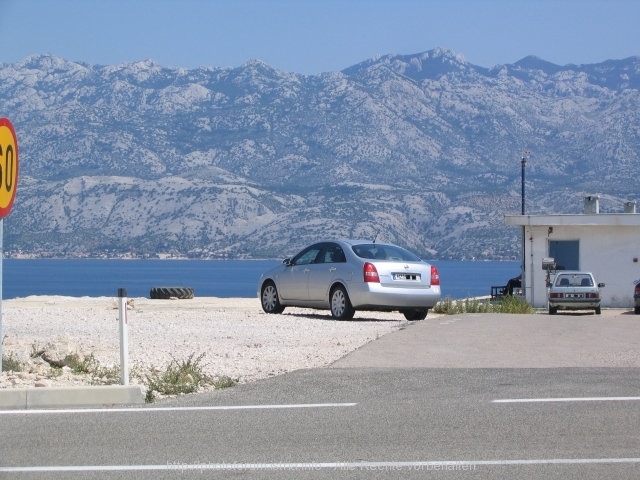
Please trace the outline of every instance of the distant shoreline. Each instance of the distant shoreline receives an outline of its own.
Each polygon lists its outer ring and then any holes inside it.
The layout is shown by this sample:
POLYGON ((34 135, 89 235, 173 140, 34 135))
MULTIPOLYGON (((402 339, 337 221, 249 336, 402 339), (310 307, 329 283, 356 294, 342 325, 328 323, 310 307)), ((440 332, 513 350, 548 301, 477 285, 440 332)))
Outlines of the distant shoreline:
MULTIPOLYGON (((107 261, 112 260, 141 261, 210 261, 214 262, 219 261, 281 261, 286 257, 278 258, 219 258, 215 259, 209 258, 197 258, 179 257, 157 258, 125 257, 108 257, 104 258, 98 257, 40 257, 36 256, 32 257, 14 256, 6 255, 2 258, 6 260, 66 260, 70 261, 79 260, 103 260, 107 261)), ((458 259, 425 259, 426 262, 478 262, 521 262, 521 259, 466 259, 462 260, 458 259)))

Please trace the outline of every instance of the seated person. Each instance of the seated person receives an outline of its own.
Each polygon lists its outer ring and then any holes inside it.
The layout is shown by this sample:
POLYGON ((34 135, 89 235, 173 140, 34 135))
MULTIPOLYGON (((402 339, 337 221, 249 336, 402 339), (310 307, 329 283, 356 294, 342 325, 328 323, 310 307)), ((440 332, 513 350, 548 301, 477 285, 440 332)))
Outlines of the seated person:
POLYGON ((513 278, 508 281, 506 286, 503 292, 503 295, 508 295, 512 296, 513 294, 513 290, 516 288, 521 288, 522 284, 521 281, 522 277, 522 273, 517 277, 513 278))

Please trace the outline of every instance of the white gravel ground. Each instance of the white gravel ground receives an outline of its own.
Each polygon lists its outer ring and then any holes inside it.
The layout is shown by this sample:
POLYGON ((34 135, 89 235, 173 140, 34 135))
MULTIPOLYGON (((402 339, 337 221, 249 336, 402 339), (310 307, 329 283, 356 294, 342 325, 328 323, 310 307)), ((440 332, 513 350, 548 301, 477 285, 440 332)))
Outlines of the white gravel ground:
MULTIPOLYGON (((295 370, 327 366, 348 353, 381 336, 396 330, 407 322, 401 313, 357 312, 353 321, 334 321, 328 311, 288 308, 281 315, 268 315, 263 312, 258 299, 234 298, 197 298, 190 300, 153 300, 136 297, 133 309, 128 310, 129 350, 130 364, 143 371, 153 366, 163 368, 174 358, 178 360, 204 353, 205 372, 214 376, 226 375, 244 382, 281 374, 295 370)), ((119 363, 119 333, 117 299, 105 297, 95 298, 83 297, 32 296, 3 301, 3 353, 32 351, 32 346, 41 347, 65 333, 76 339, 85 354, 93 353, 103 367, 119 363)), ((0 380, 0 387, 23 387, 35 383, 37 377, 25 375, 9 379, 5 372, 0 380)), ((47 381, 49 385, 82 384, 84 380, 76 376, 64 375, 47 381)))

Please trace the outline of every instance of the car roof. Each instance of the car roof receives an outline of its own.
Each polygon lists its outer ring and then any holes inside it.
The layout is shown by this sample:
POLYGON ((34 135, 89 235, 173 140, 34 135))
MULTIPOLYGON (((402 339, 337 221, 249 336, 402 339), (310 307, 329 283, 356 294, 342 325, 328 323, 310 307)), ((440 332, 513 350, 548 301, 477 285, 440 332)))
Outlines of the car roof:
POLYGON ((339 240, 343 242, 351 245, 372 244, 389 245, 391 245, 396 246, 394 245, 389 243, 383 242, 376 242, 373 240, 348 239, 341 239, 339 240))
POLYGON ((593 274, 592 273, 587 271, 569 270, 558 270, 557 273, 557 275, 564 274, 578 274, 585 275, 585 274, 593 276, 593 274))

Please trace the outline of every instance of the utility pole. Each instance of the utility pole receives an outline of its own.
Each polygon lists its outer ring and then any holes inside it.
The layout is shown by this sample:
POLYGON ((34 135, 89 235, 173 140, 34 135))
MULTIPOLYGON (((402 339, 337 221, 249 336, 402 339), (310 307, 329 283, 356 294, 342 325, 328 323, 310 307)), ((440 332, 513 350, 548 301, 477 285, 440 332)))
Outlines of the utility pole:
POLYGON ((522 155, 521 162, 521 183, 522 181, 521 192, 522 203, 521 210, 521 214, 525 216, 525 169, 527 160, 531 151, 525 150, 522 155))
MULTIPOLYGON (((525 239, 526 229, 524 225, 521 228, 522 247, 521 282, 522 291, 527 299, 526 289, 527 287, 526 266, 526 237, 525 239)), ((521 183, 522 181, 521 190, 521 214, 525 216, 525 173, 526 163, 531 151, 525 150, 522 155, 521 162, 521 183)), ((533 285, 533 269, 532 267, 531 276, 531 282, 533 285)), ((533 300, 531 296, 531 301, 533 300)))

